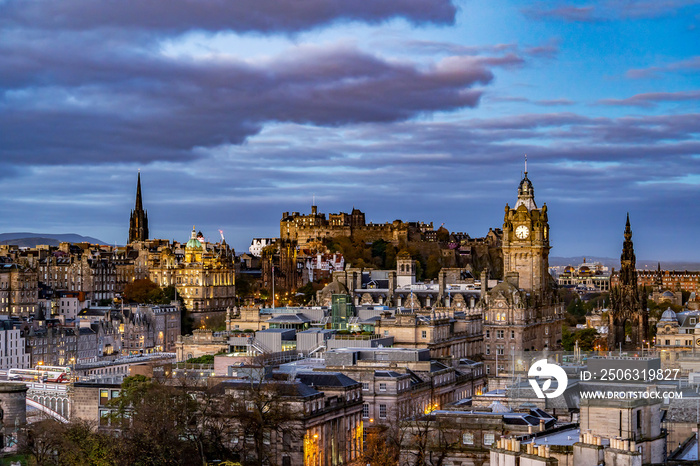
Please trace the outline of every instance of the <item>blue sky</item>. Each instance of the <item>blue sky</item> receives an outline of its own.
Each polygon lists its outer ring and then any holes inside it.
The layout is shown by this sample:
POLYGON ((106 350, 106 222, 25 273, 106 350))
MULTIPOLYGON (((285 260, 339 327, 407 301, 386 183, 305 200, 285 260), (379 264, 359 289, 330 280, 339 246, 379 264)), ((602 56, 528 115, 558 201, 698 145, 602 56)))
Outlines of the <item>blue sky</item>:
POLYGON ((87 0, 0 0, 0 135, 0 231, 74 232, 124 244, 139 168, 152 237, 186 240, 193 223, 213 240, 221 229, 240 253, 254 236, 276 236, 282 211, 309 211, 313 195, 322 212, 350 211, 354 205, 366 212, 368 221, 431 221, 476 237, 502 225, 503 205, 514 202, 526 153, 538 203, 549 205, 553 255, 619 256, 626 211, 630 212, 638 258, 700 261, 697 206, 700 175, 700 2, 685 0, 572 2, 397 0, 354 2, 335 0, 142 1, 98 2, 87 0))

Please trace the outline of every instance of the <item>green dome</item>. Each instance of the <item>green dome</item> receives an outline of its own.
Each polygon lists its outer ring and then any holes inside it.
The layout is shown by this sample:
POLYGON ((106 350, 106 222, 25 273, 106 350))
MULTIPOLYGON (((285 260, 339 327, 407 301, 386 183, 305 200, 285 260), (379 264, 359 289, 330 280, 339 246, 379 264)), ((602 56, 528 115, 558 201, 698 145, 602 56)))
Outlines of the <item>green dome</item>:
POLYGON ((193 229, 192 231, 190 240, 186 243, 186 248, 189 249, 201 249, 203 248, 202 244, 197 238, 195 227, 193 225, 193 229))
POLYGON ((186 248, 195 249, 201 249, 202 247, 202 245, 200 241, 195 238, 191 239, 186 243, 186 248))

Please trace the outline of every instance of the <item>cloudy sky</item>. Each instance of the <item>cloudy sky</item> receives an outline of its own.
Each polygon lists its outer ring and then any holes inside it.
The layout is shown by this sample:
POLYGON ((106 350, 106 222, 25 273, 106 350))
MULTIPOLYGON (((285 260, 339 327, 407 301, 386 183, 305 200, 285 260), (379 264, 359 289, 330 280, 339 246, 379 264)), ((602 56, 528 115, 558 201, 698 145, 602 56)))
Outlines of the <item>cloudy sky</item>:
POLYGON ((126 240, 139 168, 152 237, 186 240, 193 223, 213 240, 221 229, 240 253, 254 236, 277 236, 282 211, 309 211, 314 196, 321 212, 349 211, 355 206, 366 212, 368 221, 431 221, 476 237, 502 225, 504 204, 514 202, 525 153, 538 204, 548 204, 554 255, 619 256, 626 212, 630 212, 638 258, 700 261, 698 200, 700 189, 700 0, 519 1, 515 0, 139 0, 0 0, 0 232, 22 231, 84 234, 122 245, 126 240))

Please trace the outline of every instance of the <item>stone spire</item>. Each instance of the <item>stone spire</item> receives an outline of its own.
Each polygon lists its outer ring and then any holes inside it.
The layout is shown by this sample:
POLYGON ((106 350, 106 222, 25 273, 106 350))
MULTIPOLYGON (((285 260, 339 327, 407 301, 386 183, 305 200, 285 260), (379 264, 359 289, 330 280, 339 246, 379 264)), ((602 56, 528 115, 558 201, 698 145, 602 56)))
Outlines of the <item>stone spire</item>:
POLYGON ((137 190, 136 195, 135 208, 131 213, 128 244, 138 241, 146 241, 149 236, 147 212, 143 208, 141 188, 140 172, 139 170, 137 181, 137 190))
POLYGON ((628 286, 636 289, 637 285, 636 260, 632 238, 632 234, 629 217, 629 213, 627 213, 626 228, 625 226, 623 247, 621 255, 620 286, 628 286))
POLYGON ((135 211, 139 211, 143 210, 142 201, 141 187, 140 174, 140 169, 137 176, 137 189, 135 205, 135 211))
POLYGON ((638 286, 636 267, 636 260, 632 238, 632 232, 629 218, 629 214, 627 214, 623 246, 620 260, 619 285, 611 287, 610 294, 609 328, 608 337, 608 349, 612 350, 621 346, 629 346, 633 348, 640 348, 647 336, 648 316, 646 310, 646 295, 643 289, 638 286), (630 334, 626 336, 626 326, 631 323, 630 334))

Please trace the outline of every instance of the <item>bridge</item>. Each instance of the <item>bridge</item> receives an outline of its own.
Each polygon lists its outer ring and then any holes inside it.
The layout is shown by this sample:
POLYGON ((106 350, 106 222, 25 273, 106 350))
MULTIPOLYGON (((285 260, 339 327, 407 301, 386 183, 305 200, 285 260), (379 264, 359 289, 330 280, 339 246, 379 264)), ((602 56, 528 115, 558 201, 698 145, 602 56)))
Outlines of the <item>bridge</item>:
POLYGON ((68 388, 69 384, 51 383, 23 382, 16 382, 25 384, 28 388, 26 400, 27 405, 37 409, 60 422, 67 423, 70 416, 70 400, 68 396, 68 388))

